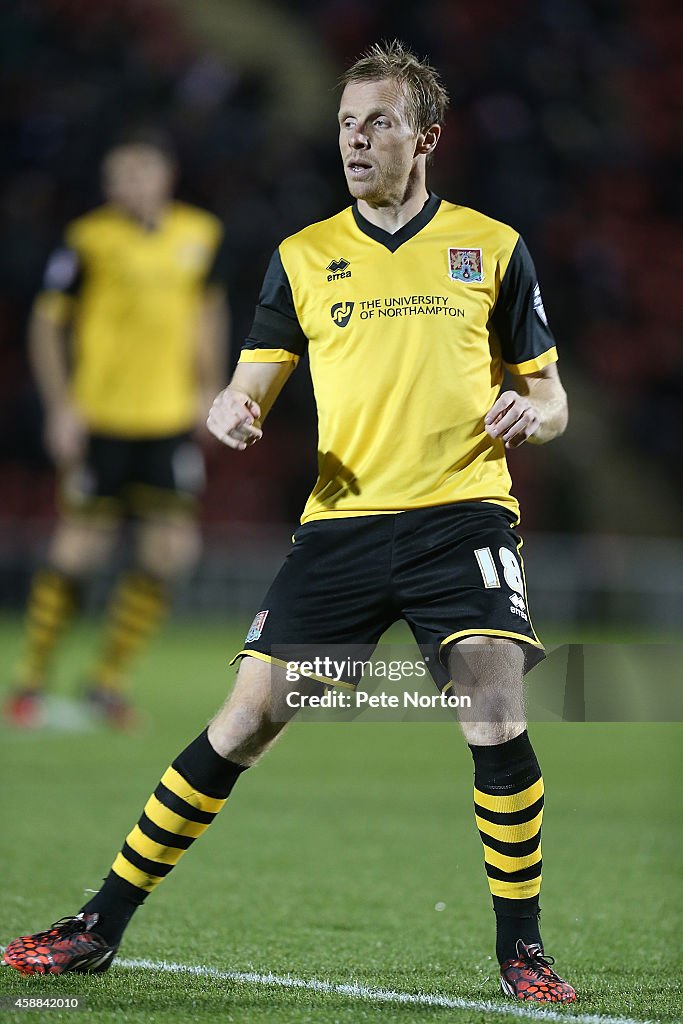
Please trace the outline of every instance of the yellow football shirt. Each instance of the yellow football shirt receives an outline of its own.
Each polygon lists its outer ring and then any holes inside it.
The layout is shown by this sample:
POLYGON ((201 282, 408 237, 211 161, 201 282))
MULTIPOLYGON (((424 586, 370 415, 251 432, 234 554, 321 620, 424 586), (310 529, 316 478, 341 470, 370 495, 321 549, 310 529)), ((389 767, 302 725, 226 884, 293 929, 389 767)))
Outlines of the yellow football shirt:
POLYGON ((151 438, 171 435, 191 428, 197 415, 197 328, 200 297, 209 278, 222 234, 222 224, 208 212, 180 203, 169 204, 158 226, 150 230, 115 207, 107 204, 72 222, 66 229, 64 246, 55 252, 48 263, 44 289, 37 300, 39 312, 72 325, 72 399, 91 430, 113 436, 151 438))
POLYGON ((504 366, 519 375, 537 370, 557 359, 555 343, 548 327, 531 258, 519 234, 509 226, 431 195, 420 214, 393 235, 363 219, 355 205, 286 239, 271 258, 252 328, 240 355, 243 362, 296 360, 308 349, 319 422, 319 475, 301 520, 393 512, 462 501, 490 501, 517 511, 502 440, 489 437, 483 419, 499 394, 504 366))

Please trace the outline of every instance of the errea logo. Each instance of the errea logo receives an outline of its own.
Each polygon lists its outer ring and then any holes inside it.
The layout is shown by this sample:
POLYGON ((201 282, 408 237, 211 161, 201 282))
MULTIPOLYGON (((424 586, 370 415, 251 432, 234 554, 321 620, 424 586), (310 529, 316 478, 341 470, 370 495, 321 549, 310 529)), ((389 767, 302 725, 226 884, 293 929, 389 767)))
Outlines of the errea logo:
POLYGON ((336 260, 332 260, 326 268, 329 272, 327 279, 330 282, 351 277, 351 272, 347 269, 350 265, 349 261, 348 261, 342 257, 336 260))
POLYGON ((511 606, 510 608, 510 612, 521 617, 526 621, 528 621, 524 599, 521 594, 514 592, 510 597, 511 606))

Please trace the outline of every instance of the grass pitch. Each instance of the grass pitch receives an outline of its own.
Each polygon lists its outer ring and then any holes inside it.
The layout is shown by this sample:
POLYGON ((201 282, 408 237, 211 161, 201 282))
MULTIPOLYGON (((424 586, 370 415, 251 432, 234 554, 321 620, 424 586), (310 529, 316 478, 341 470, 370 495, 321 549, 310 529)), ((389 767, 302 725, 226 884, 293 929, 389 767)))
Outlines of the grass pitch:
MULTIPOLYGON (((242 779, 220 817, 136 916, 120 953, 125 960, 172 961, 217 969, 214 977, 117 966, 101 977, 25 978, 7 969, 0 971, 0 996, 80 996, 96 1022, 214 1021, 341 1024, 386 1020, 492 1024, 517 1018, 518 1006, 499 996, 493 948, 494 922, 471 805, 472 760, 456 728, 446 724, 294 724, 266 759, 242 779), (290 988, 226 976, 226 972, 281 976, 444 996, 474 1003, 466 1008, 380 1002, 369 994, 290 988)), ((554 1013, 584 1022, 594 1013, 637 1020, 680 1021, 680 814, 675 794, 680 765, 681 728, 674 725, 539 724, 531 729, 545 778, 543 931, 546 948, 580 993, 580 1004, 554 1013)), ((165 767, 198 732, 229 688, 233 674, 226 663, 244 633, 241 624, 222 627, 171 624, 136 672, 138 701, 151 723, 140 737, 91 732, 1 733, 0 944, 75 911, 100 880, 165 767)), ((61 659, 57 689, 65 692, 80 678, 95 637, 87 625, 75 633, 61 659)), ((74 1020, 73 1011, 16 1011, 2 1007, 7 1019, 74 1020)), ((8 620, 0 625, 4 664, 10 664, 18 645, 18 624, 8 620)))

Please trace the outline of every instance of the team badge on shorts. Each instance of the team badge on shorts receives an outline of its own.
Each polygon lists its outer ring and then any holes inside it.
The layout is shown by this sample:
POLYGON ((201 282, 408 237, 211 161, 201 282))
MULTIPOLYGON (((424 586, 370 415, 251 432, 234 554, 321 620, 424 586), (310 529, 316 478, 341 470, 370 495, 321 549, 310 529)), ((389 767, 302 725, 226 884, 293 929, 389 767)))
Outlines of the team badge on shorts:
POLYGON ((262 610, 257 613, 249 629, 245 639, 245 643, 253 642, 257 640, 261 637, 264 625, 270 610, 262 610))
POLYGON ((469 249, 449 248, 449 271, 451 279, 467 283, 480 283, 483 279, 482 249, 469 249))

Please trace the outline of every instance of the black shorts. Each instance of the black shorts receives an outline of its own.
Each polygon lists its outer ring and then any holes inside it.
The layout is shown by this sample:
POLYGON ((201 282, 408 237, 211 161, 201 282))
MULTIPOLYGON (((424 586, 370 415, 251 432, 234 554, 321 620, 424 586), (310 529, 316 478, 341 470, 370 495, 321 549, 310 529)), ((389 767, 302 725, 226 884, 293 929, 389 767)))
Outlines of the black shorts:
MULTIPOLYGON (((318 657, 343 655, 363 660, 393 623, 401 619, 407 622, 441 690, 451 681, 446 666, 449 645, 466 636, 480 635, 510 638, 524 647, 526 671, 545 656, 530 620, 519 537, 515 532, 516 517, 501 506, 484 502, 465 502, 389 514, 311 521, 296 529, 292 548, 268 592, 240 650, 232 660, 248 655, 279 664, 318 657)), ((351 677, 345 685, 355 685, 358 680, 351 677)))
POLYGON ((204 486, 204 465, 201 451, 188 432, 162 438, 136 440, 93 434, 89 434, 85 456, 82 463, 62 473, 59 486, 60 502, 65 511, 74 514, 113 516, 129 515, 142 517, 168 511, 192 513, 204 486))

